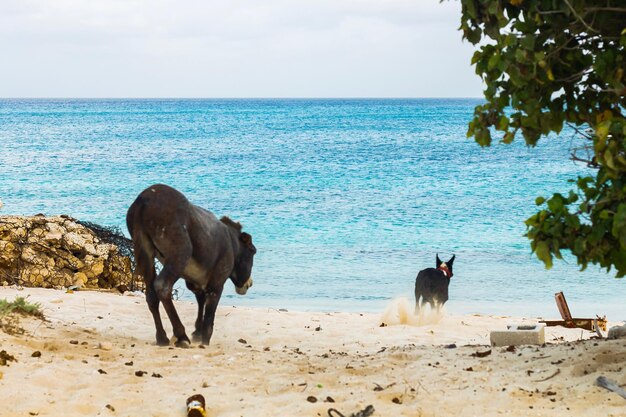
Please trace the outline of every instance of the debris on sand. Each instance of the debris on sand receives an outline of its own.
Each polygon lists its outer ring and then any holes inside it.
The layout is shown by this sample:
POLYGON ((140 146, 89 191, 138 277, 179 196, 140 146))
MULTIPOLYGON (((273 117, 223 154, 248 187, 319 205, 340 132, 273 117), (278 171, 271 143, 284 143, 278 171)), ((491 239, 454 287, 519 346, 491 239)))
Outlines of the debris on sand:
POLYGON ((368 405, 365 409, 355 413, 351 414, 349 415, 351 416, 346 416, 337 410, 333 408, 329 409, 328 412, 328 416, 331 417, 367 417, 371 416, 374 412, 375 410, 373 406, 372 405, 368 405))
POLYGON ((597 377, 596 383, 597 385, 613 392, 619 395, 626 400, 626 391, 615 382, 609 379, 604 376, 597 377))
POLYGON ((4 350, 0 351, 0 366, 9 366, 7 362, 17 362, 17 360, 13 355, 9 354, 4 350))

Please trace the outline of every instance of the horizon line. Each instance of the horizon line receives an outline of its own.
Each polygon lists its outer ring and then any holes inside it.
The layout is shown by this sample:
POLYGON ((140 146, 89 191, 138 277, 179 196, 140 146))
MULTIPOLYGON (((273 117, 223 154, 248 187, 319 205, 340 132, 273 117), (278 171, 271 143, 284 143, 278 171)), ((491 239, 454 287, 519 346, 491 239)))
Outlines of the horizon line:
POLYGON ((273 97, 269 96, 265 97, 244 97, 240 96, 234 97, 161 97, 157 96, 151 97, 99 97, 95 96, 91 97, 66 97, 54 96, 50 97, 28 96, 22 97, 0 97, 0 100, 406 100, 429 99, 484 99, 484 97, 454 96, 445 96, 437 97, 433 96, 417 97, 386 97, 382 96, 378 97, 374 96, 369 97, 357 97, 351 96, 341 97, 337 96, 329 97, 273 97))

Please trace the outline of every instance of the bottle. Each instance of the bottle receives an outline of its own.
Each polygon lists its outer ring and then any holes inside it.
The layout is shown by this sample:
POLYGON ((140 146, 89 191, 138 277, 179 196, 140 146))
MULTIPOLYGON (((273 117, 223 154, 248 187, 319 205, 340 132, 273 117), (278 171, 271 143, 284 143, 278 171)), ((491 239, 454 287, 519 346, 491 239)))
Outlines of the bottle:
POLYGON ((200 394, 195 394, 187 399, 186 404, 187 402, 187 417, 206 417, 205 402, 205 398, 200 394))

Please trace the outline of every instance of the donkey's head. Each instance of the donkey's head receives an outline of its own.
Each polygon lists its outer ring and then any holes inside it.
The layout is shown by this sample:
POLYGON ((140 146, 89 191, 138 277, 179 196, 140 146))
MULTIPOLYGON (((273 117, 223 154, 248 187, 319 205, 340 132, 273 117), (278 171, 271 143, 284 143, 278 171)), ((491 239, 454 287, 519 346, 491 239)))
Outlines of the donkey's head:
POLYGON ((236 292, 241 295, 245 295, 248 289, 252 286, 253 282, 251 275, 254 255, 256 254, 257 250, 252 241, 251 235, 242 231, 242 227, 240 223, 232 221, 229 217, 222 217, 221 221, 233 229, 233 234, 238 240, 237 251, 235 254, 234 266, 229 277, 230 277, 236 288, 236 292))
POLYGON ((253 282, 251 275, 252 265, 253 267, 253 258, 257 251, 252 242, 252 236, 244 232, 239 235, 239 250, 236 256, 234 267, 230 277, 236 287, 236 292, 241 295, 245 295, 248 289, 252 286, 253 282))
POLYGON ((445 274, 447 278, 451 278, 453 274, 453 264, 455 259, 455 255, 454 254, 450 260, 446 262, 442 262, 438 256, 438 253, 436 256, 436 268, 441 271, 445 274))

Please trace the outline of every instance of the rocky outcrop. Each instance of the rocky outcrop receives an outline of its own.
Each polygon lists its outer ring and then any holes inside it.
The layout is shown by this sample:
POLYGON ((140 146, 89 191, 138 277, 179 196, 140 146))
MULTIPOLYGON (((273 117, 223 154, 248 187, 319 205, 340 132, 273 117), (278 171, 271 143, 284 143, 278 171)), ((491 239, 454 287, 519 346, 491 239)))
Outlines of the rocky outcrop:
POLYGON ((49 288, 74 286, 86 288, 115 288, 121 286, 132 288, 131 258, 121 255, 116 245, 104 242, 90 229, 80 224, 76 220, 66 216, 48 217, 40 215, 32 217, 12 216, 0 216, 0 284, 6 285, 15 284, 24 286, 49 288))

